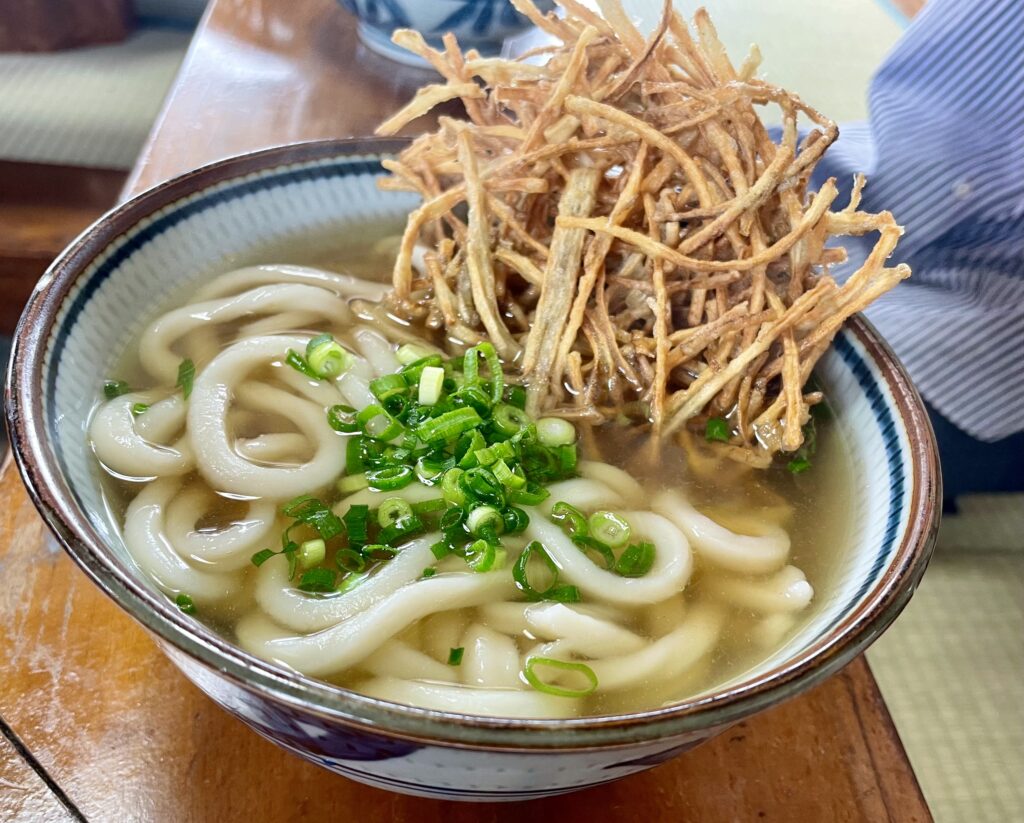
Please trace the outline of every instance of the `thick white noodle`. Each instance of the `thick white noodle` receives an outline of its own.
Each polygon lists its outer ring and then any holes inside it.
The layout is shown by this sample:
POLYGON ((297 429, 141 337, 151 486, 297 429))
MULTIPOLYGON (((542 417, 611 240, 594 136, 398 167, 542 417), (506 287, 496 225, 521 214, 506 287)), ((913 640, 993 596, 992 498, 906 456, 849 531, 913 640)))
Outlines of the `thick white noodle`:
POLYGON ((376 676, 399 678, 406 680, 428 680, 452 683, 456 682, 458 668, 440 662, 405 643, 397 640, 392 640, 386 643, 364 661, 363 668, 376 676))
POLYGON ((343 398, 336 383, 328 380, 315 381, 287 365, 281 365, 274 368, 274 377, 290 388, 296 393, 317 404, 325 409, 333 405, 341 403, 343 398))
POLYGON ((622 516, 631 524, 633 539, 647 538, 656 545, 656 551, 653 566, 643 577, 625 578, 598 566, 567 537, 559 526, 551 522, 536 509, 528 510, 530 524, 526 533, 529 538, 539 540, 558 567, 564 581, 576 585, 586 598, 623 605, 637 605, 655 603, 682 591, 688 582, 693 566, 689 545, 684 535, 664 517, 648 512, 621 512, 622 516))
MULTIPOLYGON (((307 329, 316 324, 320 317, 310 312, 294 311, 275 313, 246 324, 240 327, 237 335, 238 339, 252 336, 294 332, 307 329)), ((208 358, 204 358, 195 362, 208 362, 208 358)))
POLYGON ((724 621, 724 612, 721 608, 707 604, 697 604, 690 609, 681 625, 666 635, 634 653, 592 661, 587 663, 597 676, 601 691, 612 691, 677 678, 711 652, 719 637, 724 621))
POLYGON ((324 676, 343 671, 358 664, 385 642, 412 624, 437 611, 475 606, 510 595, 514 588, 507 571, 441 575, 407 584, 390 596, 341 623, 311 635, 296 636, 278 627, 261 614, 251 614, 237 623, 236 634, 242 646, 258 656, 282 663, 311 676, 324 676))
POLYGON ((205 488, 192 484, 174 496, 166 506, 164 530, 170 545, 184 560, 216 566, 216 571, 231 571, 248 567, 253 553, 274 541, 276 536, 271 534, 276 520, 276 508, 273 502, 266 500, 251 500, 246 502, 247 512, 243 518, 220 530, 196 530, 196 524, 210 508, 212 495, 205 488))
POLYGON ((394 559, 382 565, 371 575, 347 592, 327 597, 312 597, 298 590, 288 578, 288 565, 284 558, 272 558, 262 564, 256 574, 255 598, 261 609, 278 624, 296 632, 307 633, 331 627, 348 619, 390 596, 403 586, 419 578, 425 568, 435 560, 429 548, 440 536, 433 534, 414 540, 403 546, 394 559))
POLYGON ((778 570, 785 564, 790 548, 790 539, 788 533, 776 526, 765 524, 760 535, 745 535, 732 532, 698 511, 677 491, 664 491, 655 496, 652 507, 655 511, 671 520, 689 539, 701 558, 714 565, 730 571, 747 574, 763 574, 778 570))
POLYGON ((520 676, 520 656, 515 641, 510 637, 478 623, 469 625, 460 645, 465 650, 460 667, 463 684, 479 687, 521 688, 525 685, 520 676))
POLYGON ((732 606, 765 614, 798 612, 807 607, 813 598, 813 588, 801 570, 794 566, 789 565, 769 577, 755 578, 741 578, 724 575, 716 575, 707 581, 708 590, 732 606))
POLYGON ((622 469, 601 461, 582 460, 578 464, 578 472, 584 478, 602 483, 618 495, 626 507, 639 509, 645 507, 646 501, 646 495, 640 483, 622 469))
POLYGON ((577 478, 551 484, 548 488, 550 495, 539 506, 547 516, 556 502, 567 502, 586 513, 606 509, 621 509, 624 502, 619 494, 603 483, 591 479, 577 478))
POLYGON ((247 460, 271 463, 280 462, 296 464, 307 461, 312 451, 309 441, 301 434, 288 432, 264 434, 252 438, 236 440, 235 451, 247 460))
POLYGON ((368 380, 357 369, 347 372, 339 378, 338 383, 339 390, 347 403, 357 409, 363 409, 371 405, 377 404, 377 399, 369 389, 368 380))
POLYGON ((483 605, 478 610, 479 619, 487 625, 499 632, 508 635, 517 635, 527 631, 529 627, 527 620, 526 611, 534 604, 519 602, 495 602, 483 605))
POLYGON ((549 695, 530 690, 474 688, 463 686, 421 683, 393 678, 376 678, 359 684, 358 689, 361 693, 388 701, 440 711, 483 716, 525 718, 555 718, 575 716, 578 712, 578 701, 549 695))
POLYGON ((285 283, 300 283, 329 290, 340 296, 379 299, 386 295, 388 288, 387 284, 373 282, 347 275, 304 266, 275 264, 253 266, 231 271, 214 279, 194 294, 194 301, 203 301, 235 294, 264 285, 275 285, 285 283))
POLYGON ((236 296, 189 304, 162 315, 141 336, 139 344, 139 359, 143 367, 163 384, 174 384, 182 357, 172 350, 173 345, 195 329, 234 321, 254 315, 263 315, 302 310, 335 323, 344 323, 352 317, 346 302, 325 289, 299 284, 261 286, 236 296))
POLYGON ((784 640, 792 631, 799 619, 795 613, 780 613, 768 615, 754 624, 751 629, 751 637, 761 648, 774 651, 778 649, 784 640))
POLYGON ((277 500, 288 499, 325 486, 343 473, 345 462, 344 442, 331 428, 321 407, 281 390, 266 386, 247 399, 249 407, 288 418, 316 447, 312 460, 297 466, 276 467, 257 465, 238 453, 228 427, 227 419, 233 396, 250 371, 259 366, 286 356, 287 350, 306 346, 306 338, 286 336, 252 338, 238 342, 226 349, 195 376, 187 417, 189 433, 193 441, 204 445, 196 454, 196 461, 202 475, 215 490, 253 497, 265 497, 277 500))
POLYGON ((90 423, 89 435, 98 459, 111 471, 124 477, 141 478, 183 475, 192 470, 195 464, 193 453, 187 434, 172 445, 163 445, 160 441, 167 439, 182 431, 186 413, 185 404, 180 395, 158 400, 155 392, 126 393, 99 406, 90 423), (139 416, 132 414, 132 407, 137 403, 154 403, 149 409, 139 416))
POLYGON ((540 603, 529 606, 525 612, 526 619, 535 636, 555 640, 563 640, 575 651, 587 657, 595 658, 634 652, 644 647, 648 641, 634 633, 612 622, 585 614, 561 603, 540 603))
POLYGON ((371 364, 378 377, 399 371, 400 365, 389 340, 378 332, 368 327, 359 327, 354 331, 353 336, 363 356, 371 364))
POLYGON ((467 614, 463 610, 439 611, 429 616, 420 624, 421 632, 421 645, 425 652, 436 660, 447 663, 451 649, 461 645, 461 639, 469 622, 467 614))
POLYGON ((180 487, 178 478, 161 478, 145 486, 128 506, 125 518, 123 537, 130 555, 144 572, 170 593, 187 593, 198 604, 217 602, 237 595, 242 587, 239 576, 198 570, 182 559, 172 546, 165 529, 164 516, 168 504, 180 487))

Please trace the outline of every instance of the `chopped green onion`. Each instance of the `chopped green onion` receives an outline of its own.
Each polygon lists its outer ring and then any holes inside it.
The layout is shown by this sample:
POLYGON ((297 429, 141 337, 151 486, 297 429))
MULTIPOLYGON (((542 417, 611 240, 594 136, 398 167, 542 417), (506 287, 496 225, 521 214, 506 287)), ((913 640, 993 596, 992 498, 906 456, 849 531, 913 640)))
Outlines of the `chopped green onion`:
POLYGON ((435 576, 437 572, 436 568, 430 567, 425 567, 422 572, 421 577, 425 579, 435 576))
POLYGON ((581 601, 580 594, 577 588, 571 585, 562 585, 558 584, 559 572, 558 567, 539 541, 531 541, 517 560, 513 568, 513 577, 516 587, 531 601, 547 600, 568 603, 581 601), (528 571, 530 562, 534 556, 543 562, 550 575, 550 582, 547 588, 541 591, 531 584, 528 571))
POLYGON ((458 666, 461 664, 464 654, 464 647, 458 647, 456 648, 451 648, 449 654, 447 664, 450 666, 458 666))
POLYGON ((616 562, 614 571, 622 577, 641 577, 648 573, 653 566, 656 552, 654 544, 643 540, 641 543, 629 545, 616 562))
POLYGON ((454 459, 447 459, 441 460, 429 457, 422 457, 417 460, 415 471, 417 477, 422 484, 430 486, 434 485, 443 478, 444 473, 454 465, 454 459))
POLYGON ((394 396, 405 393, 408 389, 409 385, 405 377, 402 373, 388 374, 375 378, 369 382, 369 387, 372 393, 382 402, 394 396))
POLYGON ((195 374, 195 363, 190 359, 186 358, 179 363, 176 386, 182 389, 184 398, 188 399, 192 391, 195 374))
POLYGON ((485 468, 472 468, 465 471, 460 480, 460 487, 468 498, 502 507, 505 505, 505 495, 504 488, 491 471, 485 468))
POLYGON ((314 380, 320 380, 319 376, 309 365, 303 357, 293 350, 289 349, 285 359, 286 364, 302 374, 314 380))
POLYGON ((175 602, 178 607, 183 613, 191 615, 195 614, 197 610, 193 600, 191 596, 185 593, 181 593, 176 596, 175 602))
POLYGON ((142 403, 134 403, 131 408, 131 414, 134 416, 138 416, 146 412, 150 408, 150 404, 142 403))
POLYGON ((501 484, 510 489, 519 489, 525 486, 526 482, 525 477, 510 468, 502 458, 490 465, 490 469, 501 484))
POLYGON ((264 549, 252 554, 251 561, 255 567, 259 567, 269 559, 278 553, 270 549, 264 549))
POLYGON ((103 391, 105 398, 109 400, 114 399, 131 391, 131 389, 125 381, 115 380, 108 380, 104 382, 103 391))
POLYGON ((373 560, 384 561, 392 559, 398 554, 397 550, 388 545, 380 544, 372 544, 364 547, 363 554, 373 560))
POLYGON ((421 378, 423 371, 428 367, 443 367, 443 360, 441 356, 437 354, 429 354, 426 356, 418 359, 406 365, 401 369, 401 373, 405 376, 410 385, 417 383, 421 378))
POLYGON ((325 559, 326 553, 326 545, 324 539, 314 539, 303 542, 300 546, 298 556, 298 562, 301 569, 308 569, 319 564, 325 559))
POLYGON ((513 534, 525 531, 529 524, 529 516, 522 508, 511 506, 504 510, 502 514, 504 523, 504 528, 507 533, 513 534))
POLYGON ((478 539, 467 548, 466 561, 470 568, 479 573, 484 573, 496 569, 500 569, 504 564, 506 556, 505 550, 484 539, 478 539))
POLYGON ((339 492, 343 494, 352 494, 368 487, 369 482, 364 471, 356 474, 350 474, 342 477, 336 482, 336 486, 339 492))
POLYGON ((359 431, 359 425, 357 421, 357 410, 351 406, 339 404, 331 406, 328 410, 327 415, 329 425, 336 431, 344 433, 354 433, 359 431))
POLYGON ((561 697, 578 698, 587 696, 595 692, 599 686, 597 677, 591 668, 585 664, 578 662, 563 661, 551 658, 534 656, 527 659, 523 672, 527 681, 535 690, 548 694, 561 697), (572 672, 580 674, 587 682, 586 687, 574 688, 553 685, 543 682, 535 671, 538 666, 548 667, 564 672, 572 672))
POLYGON ((515 449, 506 441, 501 441, 493 445, 478 449, 474 452, 479 466, 488 466, 500 459, 508 459, 515 456, 515 449))
POLYGON ((521 410, 526 408, 527 396, 526 390, 521 386, 515 385, 508 385, 505 389, 505 402, 521 410))
POLYGON ((441 398, 445 374, 444 369, 436 366, 429 366, 424 368, 421 374, 418 389, 418 401, 421 405, 434 406, 441 398))
POLYGON ((459 468, 450 468, 443 476, 441 483, 441 490, 445 500, 450 503, 457 506, 466 502, 466 495, 461 486, 461 479, 465 471, 459 468))
POLYGON ((504 528, 504 520, 502 514, 496 509, 487 505, 477 507, 470 511, 466 519, 466 526, 473 535, 480 537, 488 530, 498 535, 504 528))
POLYGON ((799 474, 807 470, 811 467, 811 461, 806 457, 798 457, 791 460, 787 463, 787 469, 793 474, 799 474))
POLYGON ((364 571, 367 565, 366 559, 362 553, 352 548, 344 548, 338 550, 335 556, 335 561, 340 568, 345 571, 355 573, 359 573, 364 571))
POLYGON ((409 485, 415 479, 412 467, 405 465, 396 465, 383 468, 368 470, 365 475, 371 489, 382 491, 397 490, 409 485))
POLYGON ((431 551, 437 560, 439 560, 451 554, 451 549, 444 541, 440 541, 431 545, 431 551))
POLYGON ((513 504, 534 506, 540 504, 550 496, 550 492, 545 488, 533 483, 528 482, 524 488, 510 490, 509 499, 513 504))
POLYGON ((418 515, 429 514, 445 510, 448 506, 447 502, 442 498, 436 498, 412 504, 412 511, 418 515))
POLYGON ((490 414, 492 405, 490 397, 485 393, 483 389, 475 385, 466 385, 454 392, 452 398, 454 402, 461 406, 470 407, 474 408, 480 414, 485 416, 490 414))
POLYGON ((730 438, 730 430, 728 422, 724 418, 718 417, 713 417, 708 419, 705 429, 705 439, 710 442, 714 441, 723 442, 728 442, 730 438))
POLYGON ((416 427, 415 432, 416 436, 425 443, 437 441, 447 441, 455 438, 464 432, 482 425, 483 421, 477 411, 471 408, 464 407, 445 412, 437 417, 426 420, 416 427))
POLYGON ((631 529, 629 524, 625 519, 614 513, 606 511, 599 511, 592 514, 588 519, 587 523, 590 534, 596 539, 613 549, 617 549, 626 545, 630 539, 631 529))
POLYGON ((424 529, 424 524, 418 516, 413 514, 399 519, 380 530, 378 537, 381 544, 393 545, 404 541, 415 534, 421 533, 424 529))
POLYGON ((521 431, 532 423, 530 416, 523 410, 512 405, 503 403, 496 406, 492 414, 492 421, 495 427, 503 434, 511 436, 521 431))
POLYGON ((320 378, 327 379, 334 379, 351 368, 355 357, 334 340, 331 334, 322 334, 308 341, 306 349, 306 361, 311 370, 320 378))
POLYGON ((421 346, 414 344, 404 344, 397 349, 396 354, 396 358, 403 366, 408 365, 420 359, 430 356, 433 352, 421 346))
POLYGON ((330 569, 322 568, 313 568, 303 572, 298 585, 299 590, 314 593, 324 593, 335 591, 336 572, 330 569))
POLYGON ((342 519, 348 534, 349 545, 353 548, 360 548, 366 544, 368 539, 369 506, 362 504, 351 505, 342 519))
POLYGON ((373 404, 360 411, 356 417, 356 421, 366 436, 380 440, 392 440, 403 432, 403 427, 389 412, 379 405, 373 404), (379 424, 377 420, 383 420, 383 426, 379 424), (372 429, 370 423, 374 423, 374 427, 372 429))
POLYGON ((384 500, 380 505, 377 512, 377 517, 378 523, 382 528, 393 524, 398 520, 404 517, 408 517, 414 513, 412 507, 405 499, 398 497, 392 497, 384 500))
POLYGON ((479 430, 474 430, 461 436, 456 448, 456 455, 461 455, 458 465, 464 469, 472 468, 478 466, 477 452, 483 450, 486 446, 486 442, 483 436, 479 430))
POLYGON ((504 382, 503 373, 500 362, 493 345, 489 342, 484 342, 467 350, 464 359, 464 372, 466 385, 474 385, 479 381, 478 372, 478 356, 483 357, 490 373, 492 397, 492 403, 499 403, 502 397, 504 382))
POLYGON ((569 537, 588 534, 587 518, 576 507, 564 501, 559 501, 554 504, 551 510, 550 519, 561 526, 569 537))
POLYGON ((283 514, 311 527, 317 531, 322 539, 328 540, 342 532, 343 528, 341 521, 322 501, 309 495, 301 495, 282 507, 283 514))
POLYGON ((345 465, 346 471, 350 474, 355 474, 364 472, 367 466, 364 453, 367 439, 361 435, 347 438, 346 447, 346 460, 345 465))
POLYGON ((549 447, 566 446, 576 443, 577 434, 575 426, 567 420, 555 417, 546 417, 538 420, 536 424, 538 439, 542 445, 549 447))

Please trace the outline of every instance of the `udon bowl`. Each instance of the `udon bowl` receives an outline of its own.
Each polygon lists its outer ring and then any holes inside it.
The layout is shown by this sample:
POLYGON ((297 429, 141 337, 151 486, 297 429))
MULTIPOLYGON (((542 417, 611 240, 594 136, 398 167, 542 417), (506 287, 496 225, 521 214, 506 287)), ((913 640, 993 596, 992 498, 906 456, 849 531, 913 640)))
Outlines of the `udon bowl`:
POLYGON ((18 329, 7 385, 8 423, 17 463, 36 506, 71 556, 106 593, 148 630, 185 675, 222 707, 277 744, 342 775, 385 789, 453 799, 512 800, 535 798, 601 784, 659 764, 701 743, 740 720, 799 694, 840 669, 878 637, 905 605, 927 565, 937 528, 939 481, 933 436, 921 401, 893 354, 865 321, 857 317, 842 330, 817 370, 834 407, 836 422, 852 448, 856 479, 847 502, 854 527, 833 585, 820 593, 816 614, 775 653, 733 680, 680 704, 635 713, 563 720, 520 720, 478 717, 415 708, 371 698, 305 677, 252 656, 178 610, 133 564, 102 497, 99 473, 86 439, 87 418, 102 380, 112 372, 119 353, 173 296, 187 293, 211 275, 254 262, 266 262, 296 244, 306 248, 386 223, 399 228, 416 201, 412 195, 377 190, 381 156, 401 149, 401 141, 314 142, 266 150, 208 165, 150 190, 112 211, 80 236, 53 264, 34 292, 18 329))

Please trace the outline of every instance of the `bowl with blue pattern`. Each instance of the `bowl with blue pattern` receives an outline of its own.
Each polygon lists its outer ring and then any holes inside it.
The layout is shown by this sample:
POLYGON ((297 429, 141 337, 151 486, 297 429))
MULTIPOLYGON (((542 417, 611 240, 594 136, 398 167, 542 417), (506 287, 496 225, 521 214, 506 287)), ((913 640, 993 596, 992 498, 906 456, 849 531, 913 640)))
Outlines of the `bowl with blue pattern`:
MULTIPOLYGON (((373 51, 405 64, 417 66, 426 65, 421 59, 390 42, 395 29, 409 28, 418 30, 432 47, 443 49, 442 38, 449 31, 456 36, 463 50, 476 49, 484 56, 500 54, 504 40, 522 33, 531 27, 529 20, 515 9, 508 0, 377 0, 339 0, 340 4, 358 18, 359 34, 364 44, 373 51)), ((548 11, 555 5, 548 0, 539 0, 536 4, 541 11, 548 11)))
POLYGON ((852 447, 857 478, 846 501, 853 525, 842 560, 813 617, 771 656, 736 678, 683 702, 628 714, 554 720, 483 717, 417 708, 361 695, 254 657, 175 607, 133 563, 102 496, 98 468, 87 442, 86 423, 102 380, 112 372, 121 351, 168 302, 213 276, 249 263, 269 262, 278 249, 311 244, 347 233, 399 229, 417 201, 410 193, 378 190, 382 157, 397 153, 406 143, 394 139, 315 142, 270 149, 214 163, 149 190, 109 213, 82 234, 53 264, 39 283, 20 322, 7 381, 7 422, 17 463, 37 509, 69 554, 109 596, 150 632, 187 678, 228 711, 271 741, 340 775, 392 791, 457 800, 527 800, 613 781, 673 758, 744 719, 799 694, 840 669, 876 639, 904 607, 925 570, 938 526, 940 483, 933 437, 921 400, 890 350, 865 320, 856 317, 842 329, 815 373, 830 396, 836 423, 852 447))

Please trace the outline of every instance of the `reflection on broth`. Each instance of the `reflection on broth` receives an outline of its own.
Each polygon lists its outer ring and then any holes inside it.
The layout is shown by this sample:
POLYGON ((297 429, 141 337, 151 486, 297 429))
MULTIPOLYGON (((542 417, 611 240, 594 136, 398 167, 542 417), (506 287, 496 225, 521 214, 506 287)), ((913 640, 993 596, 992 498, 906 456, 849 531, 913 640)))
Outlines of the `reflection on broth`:
POLYGON ((604 424, 579 437, 576 426, 525 415, 522 393, 483 347, 451 361, 428 330, 385 323, 374 310, 396 241, 386 238, 336 252, 308 251, 309 266, 254 266, 219 276, 157 317, 129 352, 93 417, 90 434, 129 551, 143 572, 188 612, 258 656, 367 694, 426 707, 500 716, 559 717, 639 710, 685 699, 738 675, 772 655, 812 614, 845 539, 849 460, 839 433, 823 414, 818 423, 814 467, 793 475, 782 462, 764 471, 728 459, 699 433, 655 444, 636 425, 604 424))

